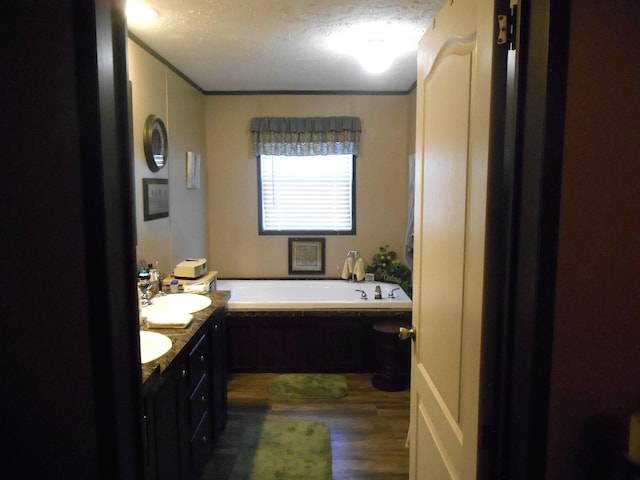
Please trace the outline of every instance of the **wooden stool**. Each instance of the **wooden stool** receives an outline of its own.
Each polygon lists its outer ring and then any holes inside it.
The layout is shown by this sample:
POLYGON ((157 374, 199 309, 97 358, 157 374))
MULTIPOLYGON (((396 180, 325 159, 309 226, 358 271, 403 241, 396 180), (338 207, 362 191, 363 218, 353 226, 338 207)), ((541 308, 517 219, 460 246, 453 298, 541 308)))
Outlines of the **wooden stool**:
POLYGON ((376 322, 373 326, 376 340, 381 352, 381 363, 380 372, 375 374, 372 378, 372 385, 379 390, 388 391, 400 391, 405 390, 409 387, 410 379, 409 371, 410 369, 410 342, 404 342, 399 339, 399 328, 402 326, 409 328, 406 324, 391 320, 376 322))

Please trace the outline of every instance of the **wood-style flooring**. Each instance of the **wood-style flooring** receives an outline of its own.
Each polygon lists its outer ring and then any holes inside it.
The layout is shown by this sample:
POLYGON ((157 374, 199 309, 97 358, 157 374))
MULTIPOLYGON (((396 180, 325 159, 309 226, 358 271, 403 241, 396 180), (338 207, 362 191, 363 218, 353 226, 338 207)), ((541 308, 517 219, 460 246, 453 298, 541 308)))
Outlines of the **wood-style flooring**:
POLYGON ((204 470, 201 480, 227 480, 232 470, 244 430, 247 426, 261 423, 266 420, 279 419, 322 422, 329 427, 331 432, 333 463, 333 480, 407 480, 409 467, 408 450, 405 446, 409 421, 409 392, 386 392, 375 389, 371 384, 371 374, 345 374, 350 392, 345 398, 320 400, 287 400, 271 398, 268 388, 276 374, 233 374, 228 382, 229 419, 226 429, 217 441, 211 458, 204 470))

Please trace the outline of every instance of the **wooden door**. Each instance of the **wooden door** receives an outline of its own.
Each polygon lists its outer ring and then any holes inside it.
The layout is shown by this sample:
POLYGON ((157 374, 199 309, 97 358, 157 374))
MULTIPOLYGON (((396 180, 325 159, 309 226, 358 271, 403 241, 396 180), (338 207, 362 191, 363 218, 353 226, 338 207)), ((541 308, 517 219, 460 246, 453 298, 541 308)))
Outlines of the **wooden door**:
POLYGON ((414 480, 475 479, 477 463, 479 387, 485 241, 485 230, 491 87, 491 66, 493 47, 493 1, 455 0, 443 7, 432 27, 428 29, 419 45, 418 64, 414 276, 413 321, 416 334, 412 357, 410 452, 410 478, 414 480))

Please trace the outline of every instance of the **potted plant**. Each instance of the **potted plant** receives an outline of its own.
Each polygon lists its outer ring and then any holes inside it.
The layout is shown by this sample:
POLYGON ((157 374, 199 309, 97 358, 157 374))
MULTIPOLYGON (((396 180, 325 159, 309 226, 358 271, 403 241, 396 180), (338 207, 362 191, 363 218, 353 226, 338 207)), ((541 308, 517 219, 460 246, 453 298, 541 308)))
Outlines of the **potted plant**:
POLYGON ((397 259, 397 255, 395 251, 388 251, 389 246, 386 245, 379 248, 379 252, 373 256, 371 264, 366 267, 366 273, 373 273, 376 281, 380 281, 394 283, 398 284, 407 294, 410 298, 412 295, 412 272, 407 266, 397 259))

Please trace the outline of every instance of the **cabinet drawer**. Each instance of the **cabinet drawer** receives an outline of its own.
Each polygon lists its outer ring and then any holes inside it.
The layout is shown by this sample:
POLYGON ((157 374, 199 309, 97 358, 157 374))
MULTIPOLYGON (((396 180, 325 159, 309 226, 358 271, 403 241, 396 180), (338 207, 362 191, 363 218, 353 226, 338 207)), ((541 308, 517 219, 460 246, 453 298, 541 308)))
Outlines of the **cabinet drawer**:
POLYGON ((188 391, 192 391, 198 384, 203 374, 209 370, 209 364, 210 360, 209 353, 209 336, 204 334, 190 351, 187 358, 187 365, 189 377, 188 384, 188 391))
POLYGON ((201 467, 205 464, 210 454, 213 443, 211 424, 209 416, 206 411, 202 416, 201 420, 190 441, 190 457, 192 469, 199 473, 201 467))
POLYGON ((199 383, 195 389, 194 389, 189 397, 189 424, 191 428, 195 428, 199 423, 203 413, 209 410, 210 402, 210 390, 209 377, 207 374, 203 374, 199 383))

